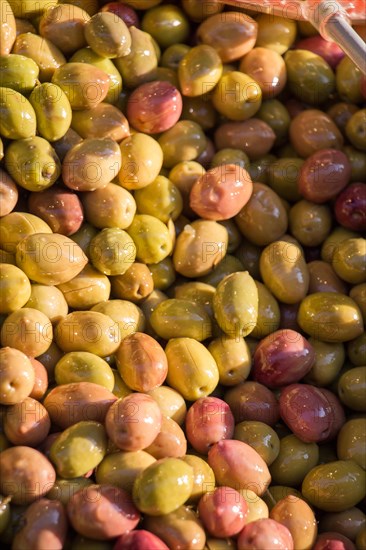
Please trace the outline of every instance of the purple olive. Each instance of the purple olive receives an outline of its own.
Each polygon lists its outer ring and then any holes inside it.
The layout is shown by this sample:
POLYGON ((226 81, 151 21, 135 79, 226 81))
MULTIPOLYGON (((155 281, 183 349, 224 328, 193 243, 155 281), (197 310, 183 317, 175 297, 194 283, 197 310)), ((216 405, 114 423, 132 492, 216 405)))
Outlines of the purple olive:
POLYGON ((335 215, 338 222, 340 224, 344 227, 353 231, 366 231, 366 183, 356 182, 351 184, 345 189, 341 193, 338 197, 335 204, 335 215))

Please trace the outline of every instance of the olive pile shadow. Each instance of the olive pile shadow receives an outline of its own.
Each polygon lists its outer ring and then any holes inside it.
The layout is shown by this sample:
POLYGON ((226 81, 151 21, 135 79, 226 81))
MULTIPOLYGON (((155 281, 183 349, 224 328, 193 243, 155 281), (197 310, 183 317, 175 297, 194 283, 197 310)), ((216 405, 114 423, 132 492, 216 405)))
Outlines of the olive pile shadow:
MULTIPOLYGON (((0 376, 0 543, 8 549, 193 549, 323 550, 339 543, 346 550, 365 550, 366 442, 366 240, 366 79, 335 44, 325 42, 309 24, 224 6, 219 0, 130 0, 109 3, 105 0, 0 0, 0 376)), ((365 38, 365 26, 356 30, 365 38)))

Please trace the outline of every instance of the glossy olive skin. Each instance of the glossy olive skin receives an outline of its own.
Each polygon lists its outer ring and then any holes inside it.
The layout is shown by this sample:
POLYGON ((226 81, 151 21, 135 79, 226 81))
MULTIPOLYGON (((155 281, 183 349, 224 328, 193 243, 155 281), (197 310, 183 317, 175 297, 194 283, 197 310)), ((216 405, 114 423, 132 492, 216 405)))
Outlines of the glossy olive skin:
POLYGON ((258 291, 253 278, 246 272, 236 272, 224 278, 218 285, 213 301, 214 315, 221 329, 228 335, 232 337, 245 336, 249 334, 253 329, 257 321, 258 313, 258 291))
POLYGON ((366 521, 364 513, 358 507, 352 507, 343 512, 330 512, 323 515, 319 523, 319 528, 320 532, 327 532, 334 530, 338 533, 354 541, 363 530, 366 521))
POLYGON ((239 227, 243 235, 255 245, 264 246, 270 243, 275 239, 279 239, 286 231, 287 227, 287 215, 279 196, 271 189, 266 185, 259 183, 254 183, 253 188, 253 192, 249 200, 236 217, 235 220, 239 227))
POLYGON ((315 353, 310 343, 297 332, 290 330, 281 330, 272 333, 260 342, 254 353, 252 373, 255 380, 269 387, 279 387, 296 382, 305 376, 310 370, 315 360, 315 353))
POLYGON ((292 434, 281 439, 278 456, 270 466, 270 471, 274 484, 287 484, 291 486, 298 486, 303 480, 305 476, 311 469, 317 465, 319 457, 319 450, 316 443, 305 443, 292 434))
POLYGON ((330 264, 326 262, 318 260, 313 261, 308 263, 309 274, 310 278, 309 287, 309 294, 320 292, 335 292, 345 294, 347 289, 347 287, 330 264))
POLYGON ((309 340, 315 351, 315 361, 309 372, 304 379, 305 382, 321 387, 330 385, 336 378, 344 363, 345 357, 345 350, 342 343, 336 343, 322 342, 316 338, 310 337, 309 340))
POLYGON ((107 413, 105 423, 108 436, 119 449, 127 451, 133 451, 142 450, 152 443, 161 429, 162 415, 157 403, 148 395, 141 393, 134 393, 122 399, 117 400, 110 408, 107 413))
POLYGON ((187 406, 182 396, 177 391, 170 387, 165 385, 163 385, 147 392, 158 404, 163 415, 176 421, 180 425, 182 425, 185 419, 187 411, 187 406))
POLYGON ((104 484, 102 485, 92 485, 72 495, 67 505, 67 512, 69 520, 76 531, 82 535, 98 540, 103 540, 113 538, 122 535, 123 533, 132 529, 137 525, 140 519, 140 515, 127 492, 111 485, 104 484))
POLYGON ((257 24, 253 19, 248 16, 238 12, 232 12, 223 18, 218 14, 212 15, 203 21, 198 29, 198 37, 201 43, 207 44, 215 48, 224 63, 233 61, 240 58, 253 48, 257 35, 257 24))
POLYGON ((252 489, 259 497, 265 492, 270 482, 271 478, 268 468, 265 462, 257 452, 244 442, 235 440, 222 440, 212 446, 208 454, 208 461, 214 472, 218 484, 241 489, 252 489))
POLYGON ((2 345, 18 349, 27 355, 33 357, 37 357, 48 350, 52 342, 53 336, 53 330, 52 325, 49 319, 44 313, 32 308, 22 308, 9 314, 2 325, 1 330, 0 337, 2 345))
POLYGON ((198 400, 189 408, 185 422, 187 437, 189 442, 195 450, 202 454, 206 454, 211 446, 222 439, 232 439, 234 431, 234 418, 228 405, 220 399, 213 397, 206 397, 198 400))
POLYGON ((68 428, 81 421, 92 420, 98 422, 104 422, 105 417, 108 410, 112 404, 117 399, 115 395, 102 386, 89 382, 78 382, 57 386, 48 393, 43 403, 49 414, 54 425, 58 426, 62 429, 68 428))
POLYGON ((187 300, 173 298, 164 301, 155 308, 150 318, 151 326, 158 335, 166 340, 173 338, 193 338, 199 341, 209 338, 212 334, 211 321, 203 306, 196 304, 187 300))
POLYGON ((65 64, 56 69, 52 77, 52 83, 56 84, 63 90, 67 97, 73 110, 82 110, 92 108, 97 105, 106 98, 109 87, 109 78, 106 72, 88 63, 77 62, 73 61, 65 64), (94 93, 88 92, 88 86, 90 89, 91 83, 90 78, 92 74, 92 84, 94 93))
POLYGON ((225 393, 224 398, 229 405, 233 413, 236 422, 247 420, 260 421, 273 427, 279 419, 279 412, 277 400, 272 392, 268 388, 257 382, 248 381, 239 384, 225 393))
POLYGON ((29 278, 35 282, 48 285, 52 284, 56 285, 70 281, 74 277, 86 266, 87 259, 80 247, 74 242, 66 236, 56 233, 50 234, 41 232, 29 235, 18 244, 16 250, 16 261, 18 266, 27 274, 29 278))
POLYGON ((65 478, 72 478, 82 476, 101 462, 107 450, 107 440, 105 431, 102 424, 92 421, 80 421, 66 429, 53 443, 50 450, 50 459, 55 465, 58 475, 65 478))
POLYGON ((31 294, 31 286, 28 277, 18 267, 8 264, 4 264, 0 263, 0 314, 8 314, 24 306, 27 302, 31 294))
POLYGON ((360 411, 365 411, 366 409, 364 401, 362 397, 365 391, 366 377, 366 366, 361 366, 359 367, 353 368, 344 373, 339 380, 338 385, 338 394, 342 402, 347 406, 353 410, 360 411))
POLYGON ((115 452, 106 455, 98 466, 95 474, 97 483, 102 484, 110 484, 125 490, 131 492, 134 481, 139 474, 150 465, 155 462, 155 457, 140 449, 139 451, 125 451, 115 452))
POLYGON ((363 183, 359 183, 355 182, 350 185, 341 192, 336 199, 335 208, 335 213, 336 219, 340 225, 352 231, 364 231, 366 226, 366 219, 364 214, 366 201, 366 185, 363 183))
POLYGON ((198 511, 201 519, 206 529, 211 536, 222 537, 222 538, 237 535, 245 525, 248 506, 245 500, 238 492, 228 487, 219 487, 212 493, 206 493, 200 500, 198 506, 198 511))
POLYGON ((2 473, 2 480, 0 483, 0 490, 3 495, 12 495, 12 502, 15 504, 28 504, 44 496, 53 485, 56 478, 56 473, 51 463, 38 451, 29 447, 23 446, 15 446, 4 450, 0 455, 0 462, 2 473))
POLYGON ((122 342, 116 353, 116 357, 117 367, 123 379, 130 388, 136 391, 143 392, 147 392, 162 385, 166 377, 168 369, 168 365, 165 353, 162 347, 149 335, 140 332, 136 332, 131 335, 125 337, 122 342))
POLYGON ((84 219, 82 206, 80 200, 76 194, 70 191, 52 186, 52 188, 36 193, 31 193, 28 203, 29 211, 44 220, 51 228, 53 232, 69 236, 76 232, 80 227, 84 219))
POLYGON ((213 340, 208 344, 208 349, 216 361, 219 372, 219 376, 220 384, 227 386, 234 386, 243 381, 248 377, 251 365, 251 359, 249 347, 243 338, 220 337, 213 340))
POLYGON ((174 458, 165 458, 157 461, 144 470, 135 480, 133 490, 133 499, 135 504, 140 511, 151 516, 157 516, 167 514, 176 510, 187 500, 193 487, 193 468, 180 459, 174 458), (175 491, 172 490, 174 486, 175 491))
POLYGON ((333 72, 327 62, 320 56, 312 52, 305 50, 298 49, 288 51, 284 56, 287 72, 289 88, 295 96, 302 101, 312 105, 318 105, 325 102, 335 87, 335 77, 333 72))
POLYGON ((15 183, 12 179, 4 170, 0 169, 0 217, 4 216, 10 213, 14 208, 17 202, 19 196, 18 189, 15 183))
POLYGON ((237 424, 234 431, 234 438, 245 443, 246 443, 256 450, 259 455, 261 456, 268 466, 270 466, 277 456, 280 448, 280 441, 275 431, 269 426, 261 422, 255 421, 244 421, 237 424))
POLYGON ((263 281, 276 298, 286 304, 296 304, 306 296, 309 285, 309 273, 302 250, 296 242, 287 241, 283 238, 268 245, 261 253, 259 266, 263 281))
POLYGON ((340 402, 334 394, 328 390, 314 387, 307 384, 293 384, 288 386, 281 391, 279 402, 281 417, 297 437, 306 443, 326 441, 335 437, 345 421, 345 414, 342 406, 340 402))
POLYGON ((114 386, 114 376, 108 364, 101 358, 94 354, 86 352, 72 352, 64 355, 56 365, 54 374, 57 385, 82 382, 89 382, 101 385, 111 392, 114 386))
POLYGON ((261 548, 268 547, 278 550, 293 550, 294 546, 292 536, 289 530, 284 526, 275 520, 268 518, 263 518, 247 524, 243 529, 238 538, 238 550, 260 550, 261 548))
POLYGON ((133 91, 130 96, 127 103, 127 116, 130 124, 139 131, 149 134, 157 134, 165 131, 173 127, 178 121, 182 112, 182 98, 178 89, 167 81, 156 81, 142 84, 133 91))
POLYGON ((13 52, 19 54, 29 57, 35 61, 39 69, 39 80, 43 82, 51 80, 53 73, 58 67, 66 62, 65 57, 58 47, 49 40, 34 33, 34 29, 23 30, 18 34, 13 47, 13 52))
POLYGON ((364 469, 366 465, 366 452, 363 443, 365 435, 366 426, 366 422, 364 418, 354 418, 345 423, 338 435, 337 440, 337 455, 340 460, 347 460, 349 459, 354 461, 364 469))
POLYGON ((51 425, 49 414, 42 404, 28 396, 24 401, 7 408, 4 420, 4 432, 8 440, 14 445, 26 445, 30 447, 35 447, 44 441, 49 432, 51 425))
POLYGON ((308 550, 312 549, 317 535, 317 522, 313 511, 307 503, 301 499, 294 500, 290 495, 277 502, 270 512, 270 518, 277 521, 289 529, 291 533, 294 543, 294 547, 300 550, 308 550))
POLYGON ((298 321, 301 328, 311 336, 327 342, 342 342, 354 339, 363 332, 363 323, 361 313, 357 305, 351 298, 337 293, 322 292, 318 292, 305 297, 301 302, 298 314, 298 321))
POLYGON ((365 495, 365 471, 353 461, 344 461, 340 460, 317 466, 310 471, 306 476, 302 485, 302 492, 305 498, 313 505, 325 511, 332 512, 338 512, 343 511, 355 505, 363 499, 365 495))
POLYGON ((300 193, 308 200, 317 203, 325 203, 338 195, 349 182, 351 177, 351 165, 345 153, 332 149, 324 149, 314 153, 307 158, 300 171, 298 184, 300 193))
POLYGON ((29 138, 36 135, 36 115, 32 106, 28 100, 23 95, 16 91, 5 87, 0 89, 1 112, 0 135, 6 138, 14 138, 18 139, 29 138))
POLYGON ((143 525, 172 548, 176 548, 189 546, 193 550, 199 550, 205 542, 206 535, 202 521, 193 510, 185 506, 180 506, 178 509, 162 516, 154 517, 147 517, 143 525))
POLYGON ((350 284, 358 284, 366 282, 366 271, 365 267, 366 253, 366 240, 360 237, 361 238, 348 239, 341 243, 335 252, 332 259, 332 266, 339 277, 350 284))
POLYGON ((309 109, 301 112, 292 119, 289 130, 290 141, 298 154, 305 159, 320 149, 324 149, 333 148, 338 150, 342 147, 344 140, 341 133, 331 118, 323 112, 317 109, 309 109), (317 128, 317 132, 313 132, 313 127, 317 128))
POLYGON ((211 393, 217 386, 219 379, 219 374, 216 362, 213 357, 203 344, 192 338, 173 338, 168 343, 165 349, 168 362, 168 369, 167 382, 170 386, 178 391, 186 400, 195 401, 201 397, 205 397, 211 393))
POLYGON ((31 394, 35 381, 35 373, 29 358, 23 353, 20 350, 8 347, 3 347, 0 351, 0 369, 2 382, 0 388, 0 403, 3 405, 14 405, 21 402, 31 394))
POLYGON ((132 550, 135 548, 140 548, 147 547, 151 550, 168 550, 168 546, 158 537, 149 531, 142 529, 127 532, 118 538, 114 546, 115 550, 132 550))

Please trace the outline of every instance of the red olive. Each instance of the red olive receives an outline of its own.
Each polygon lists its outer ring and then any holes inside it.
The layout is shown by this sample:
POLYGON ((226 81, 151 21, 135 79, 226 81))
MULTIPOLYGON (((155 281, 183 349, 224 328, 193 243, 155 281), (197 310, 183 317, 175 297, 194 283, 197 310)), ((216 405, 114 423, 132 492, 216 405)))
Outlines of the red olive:
POLYGON ((334 42, 328 41, 323 38, 319 35, 303 38, 295 45, 296 49, 307 50, 312 52, 320 56, 334 69, 341 60, 345 55, 342 49, 334 42))
POLYGON ((196 214, 202 218, 218 221, 219 220, 226 220, 238 214, 243 207, 249 200, 253 190, 253 184, 250 176, 248 172, 240 166, 233 164, 224 164, 209 170, 203 175, 197 179, 192 188, 190 194, 190 207, 196 214))
POLYGON ((338 195, 346 186, 349 182, 351 177, 351 164, 347 156, 341 151, 333 149, 324 149, 314 153, 306 159, 300 170, 298 182, 299 191, 304 198, 315 203, 325 203, 338 195))
POLYGON ((120 2, 111 2, 106 4, 102 7, 100 11, 107 11, 115 14, 123 20, 128 27, 132 26, 139 27, 139 19, 137 14, 135 10, 131 7, 120 2))
POLYGON ((201 497, 198 506, 199 515, 201 520, 209 534, 218 538, 231 537, 238 534, 244 526, 246 521, 246 516, 248 512, 248 504, 238 491, 230 487, 223 486, 216 488, 214 492, 208 492, 201 497))
POLYGON ((258 382, 251 381, 247 381, 230 389, 225 393, 224 400, 228 403, 233 414, 236 422, 240 422, 246 420, 254 420, 263 422, 272 426, 276 424, 279 419, 279 408, 277 400, 271 390, 258 382))
POLYGON ((83 211, 81 203, 76 193, 72 191, 56 187, 52 187, 44 191, 31 193, 28 201, 29 211, 42 219, 49 225, 54 233, 59 233, 68 236, 74 234, 80 227, 83 221, 83 211))
POLYGON ((292 536, 290 532, 286 527, 275 520, 265 518, 251 522, 244 526, 237 541, 237 550, 262 550, 266 548, 273 550, 293 550, 294 546, 292 536))
POLYGON ((356 182, 351 184, 345 189, 341 193, 337 198, 335 205, 335 215, 338 222, 344 227, 353 231, 366 231, 366 183, 356 182))
POLYGON ((198 400, 192 405, 188 411, 186 418, 186 434, 189 442, 195 450, 203 454, 207 454, 212 445, 223 439, 231 439, 234 432, 235 423, 233 415, 228 404, 224 401, 215 397, 206 397, 198 400))
POLYGON ((124 534, 118 538, 114 546, 113 545, 113 550, 169 550, 168 546, 159 538, 152 533, 146 530, 140 529, 142 530, 134 530, 124 534))
POLYGON ((316 540, 312 550, 356 550, 356 547, 350 539, 339 533, 335 532, 326 532, 319 535, 316 540))
POLYGON ((177 88, 167 81, 155 81, 142 84, 133 91, 129 97, 127 104, 127 115, 130 125, 141 132, 152 134, 163 132, 173 127, 179 119, 182 111, 182 98, 180 93, 177 88))
POLYGON ((315 360, 315 352, 309 341, 299 333, 290 329, 281 329, 269 335, 262 340, 257 347, 254 354, 252 373, 255 380, 269 387, 276 388, 299 381, 302 378, 309 372, 315 360))

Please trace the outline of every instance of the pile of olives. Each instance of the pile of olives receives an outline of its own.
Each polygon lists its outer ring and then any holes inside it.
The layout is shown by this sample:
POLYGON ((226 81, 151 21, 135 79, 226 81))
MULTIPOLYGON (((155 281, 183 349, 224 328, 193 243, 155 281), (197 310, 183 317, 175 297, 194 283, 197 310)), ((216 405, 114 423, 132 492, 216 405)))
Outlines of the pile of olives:
MULTIPOLYGON (((336 44, 325 41, 310 24, 227 6, 217 0, 123 0, 1 0, 0 9, 0 406, 0 545, 11 550, 366 550, 366 340, 364 331, 366 304, 366 78, 336 44)), ((365 38, 365 25, 355 28, 365 38)))

